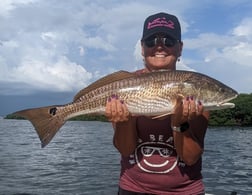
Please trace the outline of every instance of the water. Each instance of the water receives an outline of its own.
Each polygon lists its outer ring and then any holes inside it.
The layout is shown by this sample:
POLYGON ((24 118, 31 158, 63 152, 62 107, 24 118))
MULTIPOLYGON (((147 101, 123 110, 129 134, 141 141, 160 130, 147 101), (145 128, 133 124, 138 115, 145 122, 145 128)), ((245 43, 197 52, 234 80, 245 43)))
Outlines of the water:
MULTIPOLYGON (((112 139, 113 131, 110 123, 97 122, 71 121, 67 122, 49 145, 45 148, 41 149, 39 140, 32 126, 28 121, 12 120, 6 120, 0 119, 0 194, 10 195, 23 193, 40 195, 41 194, 58 194, 62 195, 66 194, 101 195, 116 195, 118 182, 120 165, 120 156, 114 148, 112 144, 112 139)), ((252 153, 251 149, 252 132, 252 128, 236 129, 229 129, 220 128, 216 129, 209 129, 206 136, 205 151, 203 158, 203 174, 207 193, 219 195, 229 194, 233 191, 237 191, 239 195, 247 195, 252 194, 252 153)))

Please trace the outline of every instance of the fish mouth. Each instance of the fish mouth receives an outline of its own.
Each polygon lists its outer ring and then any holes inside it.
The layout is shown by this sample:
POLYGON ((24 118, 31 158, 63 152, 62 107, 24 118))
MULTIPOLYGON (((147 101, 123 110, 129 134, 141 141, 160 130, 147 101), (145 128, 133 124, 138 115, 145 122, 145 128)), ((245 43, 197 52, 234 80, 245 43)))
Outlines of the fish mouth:
POLYGON ((224 108, 234 108, 235 106, 235 104, 228 101, 230 101, 234 99, 239 95, 237 94, 235 95, 234 96, 229 98, 222 102, 217 105, 217 107, 224 108))
POLYGON ((221 108, 234 108, 235 106, 235 104, 234 103, 226 102, 227 103, 218 104, 217 106, 221 108))
POLYGON ((221 105, 225 104, 234 99, 238 97, 238 93, 233 96, 220 103, 219 105, 221 105))

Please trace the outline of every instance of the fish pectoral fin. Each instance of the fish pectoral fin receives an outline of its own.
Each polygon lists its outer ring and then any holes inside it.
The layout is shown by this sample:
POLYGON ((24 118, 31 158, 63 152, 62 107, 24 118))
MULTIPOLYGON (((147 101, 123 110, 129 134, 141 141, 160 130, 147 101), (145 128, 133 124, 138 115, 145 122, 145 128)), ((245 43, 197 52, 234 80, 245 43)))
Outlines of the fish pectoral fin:
POLYGON ((185 98, 183 94, 177 94, 177 100, 183 100, 185 98))
POLYGON ((172 112, 168 112, 170 113, 166 113, 152 117, 152 119, 157 119, 170 115, 174 113, 172 112))

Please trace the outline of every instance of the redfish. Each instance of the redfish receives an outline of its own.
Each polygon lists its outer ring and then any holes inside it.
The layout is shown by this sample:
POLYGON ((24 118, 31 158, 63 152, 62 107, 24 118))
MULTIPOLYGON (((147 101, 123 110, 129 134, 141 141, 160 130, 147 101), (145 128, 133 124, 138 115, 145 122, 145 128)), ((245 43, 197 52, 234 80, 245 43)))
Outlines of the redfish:
POLYGON ((132 73, 124 71, 115 72, 96 81, 80 91, 75 96, 73 102, 63 105, 56 105, 45 107, 28 109, 16 112, 14 114, 28 119, 34 126, 41 141, 41 146, 44 147, 49 143, 58 131, 64 124, 67 120, 76 116, 89 114, 100 115, 105 115, 105 108, 108 98, 115 95, 125 103, 129 111, 133 115, 158 116, 172 114, 178 98, 193 97, 196 102, 199 101, 204 105, 204 110, 216 110, 230 108, 236 106, 232 103, 228 102, 237 97, 238 93, 233 89, 215 79, 200 73, 188 71, 177 70, 175 71, 159 71, 141 74, 132 73))

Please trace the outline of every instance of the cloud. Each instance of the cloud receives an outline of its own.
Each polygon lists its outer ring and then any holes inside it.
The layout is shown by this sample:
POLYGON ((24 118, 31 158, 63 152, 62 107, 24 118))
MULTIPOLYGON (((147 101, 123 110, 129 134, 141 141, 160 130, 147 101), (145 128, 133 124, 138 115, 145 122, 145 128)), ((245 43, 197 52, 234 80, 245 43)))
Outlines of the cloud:
POLYGON ((190 39, 189 38, 184 40, 185 44, 184 47, 188 50, 196 50, 203 57, 205 62, 210 62, 220 58, 224 62, 231 62, 235 65, 239 64, 241 66, 245 66, 252 67, 250 62, 252 59, 252 18, 246 18, 241 21, 239 25, 230 30, 231 33, 227 32, 226 34, 208 33, 203 33, 198 35, 198 37, 190 39))
POLYGON ((252 62, 252 18, 246 17, 237 22, 238 25, 231 28, 227 28, 225 33, 220 34, 216 32, 201 33, 197 36, 193 38, 188 38, 184 40, 184 52, 185 54, 183 58, 187 65, 197 70, 215 78, 234 88, 240 92, 251 92, 252 89, 248 83, 252 83, 251 75, 252 67, 251 60, 252 62))
POLYGON ((4 41, 1 42, 0 50, 2 55, 0 55, 0 65, 1 69, 0 76, 0 82, 8 82, 17 84, 20 83, 23 85, 27 85, 29 90, 23 90, 24 86, 19 89, 21 90, 1 90, 2 93, 5 92, 9 94, 14 93, 31 93, 31 87, 33 87, 35 91, 39 90, 58 91, 71 91, 82 88, 87 85, 92 77, 92 73, 89 73, 84 67, 69 59, 67 55, 69 47, 68 49, 64 43, 66 43, 58 33, 52 32, 40 32, 36 33, 25 33, 15 37, 10 40, 4 41))
POLYGON ((45 65, 45 62, 27 58, 22 61, 20 65, 14 68, 7 74, 2 76, 0 80, 2 83, 7 82, 13 86, 0 92, 7 94, 17 94, 17 87, 13 85, 18 86, 23 90, 18 90, 18 94, 24 94, 31 93, 31 88, 34 91, 51 91, 58 92, 76 91, 81 89, 88 84, 89 80, 92 78, 92 74, 86 71, 82 66, 69 61, 68 59, 63 56, 57 60, 58 61, 53 63, 47 62, 45 65), (12 91, 14 87, 16 90, 12 91))
MULTIPOLYGON (((1 32, 0 37, 0 83, 10 82, 15 84, 20 83, 34 87, 34 91, 39 89, 48 90, 61 91, 74 89, 85 86, 93 79, 92 75, 98 77, 99 69, 103 68, 102 75, 108 71, 116 70, 112 64, 105 69, 101 66, 107 62, 109 63, 117 58, 118 54, 123 53, 119 50, 131 50, 127 47, 121 48, 122 42, 126 41, 127 33, 123 29, 131 29, 130 27, 138 26, 137 22, 132 24, 134 17, 132 9, 132 3, 125 3, 119 6, 115 6, 108 12, 109 6, 95 2, 87 5, 80 2, 71 3, 63 2, 59 4, 51 1, 26 1, 2 1, 6 8, 1 8, 2 22, 0 28, 1 32), (132 13, 128 17, 124 17, 130 12, 132 13)), ((24 89, 20 88, 19 93, 25 93, 24 89)), ((0 90, 4 94, 7 88, 3 87, 5 90, 0 90)), ((142 4, 134 4, 138 7, 142 4)), ((119 60, 123 59, 124 55, 122 56, 119 60)), ((9 95, 12 90, 8 90, 9 95)), ((17 89, 14 93, 18 93, 17 89)))
POLYGON ((252 23, 251 12, 252 4, 250 0, 242 0, 238 1, 232 0, 218 2, 206 0, 198 1, 196 5, 194 0, 169 1, 155 0, 136 1, 132 0, 117 1, 111 0, 102 1, 98 0, 87 1, 33 0, 2 0, 0 8, 0 100, 0 112, 5 113, 14 103, 21 104, 20 97, 22 97, 22 106, 29 105, 33 102, 33 106, 41 102, 45 105, 54 104, 67 97, 71 101, 72 95, 90 83, 109 73, 120 70, 134 71, 143 67, 143 63, 139 39, 141 38, 143 22, 148 15, 162 11, 174 14, 180 19, 184 43, 183 54, 180 61, 177 65, 178 69, 194 70, 211 76, 235 88, 240 92, 251 92, 251 80, 252 23), (46 98, 55 100, 49 102, 46 98), (32 96, 35 101, 30 101, 32 96))
POLYGON ((138 61, 143 61, 143 57, 141 51, 141 43, 140 39, 139 39, 136 44, 134 49, 134 53, 133 54, 137 62, 138 61))
POLYGON ((17 7, 21 5, 25 5, 27 4, 34 3, 38 0, 3 0, 1 1, 0 12, 0 17, 1 15, 4 16, 9 16, 9 13, 17 7))
POLYGON ((252 36, 252 18, 244 18, 240 23, 240 25, 239 25, 233 29, 232 33, 234 36, 243 37, 243 36, 247 38, 245 39, 250 39, 250 40, 252 39, 251 34, 252 36))
MULTIPOLYGON (((197 24, 197 14, 207 7, 210 11, 203 15, 212 19, 211 7, 214 3, 207 1, 201 1, 196 5, 190 1, 165 2, 158 0, 154 2, 149 0, 144 2, 128 1, 116 2, 112 0, 104 1, 76 1, 72 2, 64 1, 30 0, 7 0, 1 1, 0 14, 1 19, 0 32, 0 83, 0 94, 23 93, 31 93, 37 90, 64 91, 74 91, 83 87, 102 76, 120 69, 132 71, 143 66, 139 39, 141 35, 143 22, 147 15, 160 11, 166 11, 177 15, 181 22, 182 30, 185 35, 183 55, 177 69, 190 69, 205 72, 217 77, 229 69, 230 75, 234 75, 233 71, 238 66, 247 71, 251 66, 251 27, 252 19, 243 12, 244 16, 236 17, 236 26, 231 25, 226 26, 223 34, 214 31, 197 34, 197 29, 201 29, 201 24, 197 24), (191 8, 195 11, 195 15, 190 12, 191 8)), ((235 1, 231 4, 225 3, 225 7, 244 6, 248 1, 244 0, 239 3, 235 1)), ((230 17, 226 12, 225 17, 230 17)), ((227 77, 222 80, 230 79, 227 77)), ((209 20, 205 22, 214 22, 209 20)))
POLYGON ((92 74, 87 72, 83 67, 77 64, 71 62, 65 57, 63 56, 56 61, 58 62, 44 64, 44 62, 37 61, 33 59, 24 59, 20 66, 14 69, 13 73, 9 77, 15 77, 16 81, 21 81, 31 86, 50 91, 52 90, 63 91, 70 91, 82 88, 83 86, 87 85, 87 81, 92 77, 92 74), (33 81, 32 83, 29 81, 33 81))

